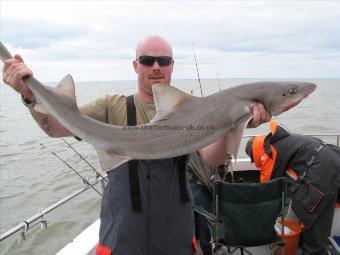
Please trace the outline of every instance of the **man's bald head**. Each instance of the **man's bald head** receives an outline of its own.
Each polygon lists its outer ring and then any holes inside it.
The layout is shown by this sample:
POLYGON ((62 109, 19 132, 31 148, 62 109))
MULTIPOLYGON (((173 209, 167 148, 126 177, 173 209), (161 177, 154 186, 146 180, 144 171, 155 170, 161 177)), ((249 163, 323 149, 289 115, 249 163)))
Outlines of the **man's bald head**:
POLYGON ((139 42, 136 49, 136 58, 133 62, 134 69, 138 76, 138 94, 147 100, 153 100, 152 86, 159 83, 166 84, 170 85, 172 72, 173 72, 174 60, 171 58, 171 62, 168 64, 164 64, 164 62, 159 63, 154 57, 173 57, 172 48, 169 42, 162 37, 157 35, 153 35, 147 37, 139 42), (151 63, 141 63, 139 57, 142 56, 151 58, 151 63))
POLYGON ((161 56, 173 56, 172 49, 171 45, 170 44, 167 40, 160 36, 156 35, 152 35, 147 37, 139 42, 136 49, 136 58, 137 58, 142 55, 161 56))

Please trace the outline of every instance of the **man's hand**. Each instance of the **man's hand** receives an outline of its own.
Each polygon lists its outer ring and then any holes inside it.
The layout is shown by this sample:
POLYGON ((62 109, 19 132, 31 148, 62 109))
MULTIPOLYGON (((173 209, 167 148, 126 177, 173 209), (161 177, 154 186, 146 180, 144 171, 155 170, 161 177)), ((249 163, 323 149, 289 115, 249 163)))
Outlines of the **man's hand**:
POLYGON ((271 116, 270 112, 266 111, 266 110, 263 105, 264 104, 258 103, 257 103, 253 106, 252 111, 253 115, 253 119, 248 123, 247 128, 255 128, 260 125, 266 122, 269 122, 271 118, 271 116))
POLYGON ((32 101, 36 100, 33 94, 29 89, 24 81, 24 78, 33 75, 32 71, 27 67, 23 61, 22 57, 19 55, 15 55, 13 59, 9 59, 5 61, 3 69, 3 81, 26 98, 31 101, 32 101))

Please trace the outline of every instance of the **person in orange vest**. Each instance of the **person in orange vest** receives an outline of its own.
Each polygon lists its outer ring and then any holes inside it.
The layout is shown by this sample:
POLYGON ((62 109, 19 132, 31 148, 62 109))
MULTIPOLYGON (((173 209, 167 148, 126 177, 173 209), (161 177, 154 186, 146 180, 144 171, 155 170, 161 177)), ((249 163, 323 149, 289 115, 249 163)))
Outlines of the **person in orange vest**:
POLYGON ((254 137, 247 142, 246 148, 246 152, 258 169, 260 169, 260 181, 265 182, 275 178, 286 176, 288 185, 288 195, 292 200, 292 208, 297 217, 304 224, 304 229, 301 234, 301 241, 300 245, 304 254, 317 255, 327 254, 326 247, 331 230, 340 181, 340 148, 334 145, 326 144, 322 141, 313 137, 292 133, 284 127, 275 121, 270 121, 270 132, 266 135, 254 137))

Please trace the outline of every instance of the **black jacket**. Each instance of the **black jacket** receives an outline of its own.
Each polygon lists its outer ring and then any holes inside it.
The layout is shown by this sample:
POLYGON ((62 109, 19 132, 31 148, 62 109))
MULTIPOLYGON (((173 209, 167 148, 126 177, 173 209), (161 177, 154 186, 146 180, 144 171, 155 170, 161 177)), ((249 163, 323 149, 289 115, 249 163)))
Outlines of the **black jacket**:
POLYGON ((285 176, 286 170, 291 167, 300 176, 296 182, 288 177, 288 193, 293 200, 292 206, 295 213, 307 228, 311 226, 322 210, 327 206, 335 206, 328 203, 338 191, 340 184, 340 148, 332 145, 325 144, 320 140, 312 137, 291 133, 279 124, 274 135, 270 134, 266 137, 265 144, 271 144, 277 151, 277 156, 271 178, 285 176))

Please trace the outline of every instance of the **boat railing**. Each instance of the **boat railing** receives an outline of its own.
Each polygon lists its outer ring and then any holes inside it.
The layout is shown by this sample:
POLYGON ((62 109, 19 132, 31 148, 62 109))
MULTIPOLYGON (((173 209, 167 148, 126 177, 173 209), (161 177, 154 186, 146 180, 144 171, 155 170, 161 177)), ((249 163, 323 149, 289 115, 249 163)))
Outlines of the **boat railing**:
MULTIPOLYGON (((340 146, 340 134, 325 134, 319 133, 321 134, 303 134, 306 136, 310 136, 314 137, 319 138, 322 140, 328 140, 325 142, 331 143, 337 146, 340 146)), ((248 139, 253 137, 258 136, 258 134, 256 135, 247 135, 242 137, 243 139, 248 138, 248 139)))
MULTIPOLYGON (((57 202, 45 209, 44 209, 35 215, 25 220, 21 223, 7 231, 0 236, 0 242, 6 239, 16 233, 20 231, 20 237, 19 242, 26 239, 25 235, 26 235, 27 231, 40 224, 41 228, 47 228, 47 222, 44 218, 44 216, 67 202, 82 193, 91 188, 91 186, 101 183, 102 188, 104 187, 104 183, 101 177, 92 183, 88 183, 82 188, 57 202)), ((316 137, 321 139, 326 137, 328 143, 332 143, 338 146, 340 145, 340 134, 306 134, 304 135, 316 137)), ((258 135, 248 135, 241 137, 245 140, 258 135)))
POLYGON ((44 218, 47 214, 66 203, 67 202, 89 189, 95 185, 101 182, 102 184, 102 179, 99 179, 91 183, 89 183, 85 185, 80 189, 62 199, 50 206, 42 210, 38 213, 20 223, 16 226, 7 231, 0 236, 0 242, 4 240, 18 232, 20 232, 20 236, 19 243, 24 240, 26 240, 26 233, 31 229, 32 229, 38 225, 42 228, 47 228, 47 222, 44 218))
POLYGON ((330 138, 334 137, 336 142, 334 143, 336 146, 340 146, 340 135, 338 134, 306 134, 304 135, 316 137, 321 137, 321 138, 323 137, 330 138))

